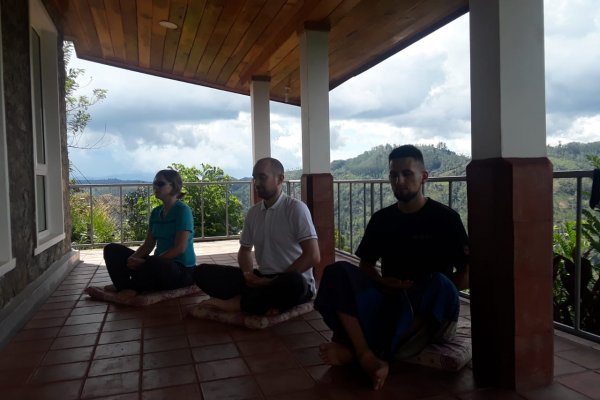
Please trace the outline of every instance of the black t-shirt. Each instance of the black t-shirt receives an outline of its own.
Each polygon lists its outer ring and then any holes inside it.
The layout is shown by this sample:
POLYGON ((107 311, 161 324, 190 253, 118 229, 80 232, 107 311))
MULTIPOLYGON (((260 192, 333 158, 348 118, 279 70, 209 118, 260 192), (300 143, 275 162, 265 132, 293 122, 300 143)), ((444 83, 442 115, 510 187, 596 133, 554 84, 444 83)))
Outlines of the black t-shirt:
POLYGON ((426 204, 417 212, 408 214, 401 212, 395 204, 378 211, 373 215, 368 224, 363 238, 356 252, 357 257, 368 262, 374 263, 381 259, 381 272, 383 277, 391 277, 416 280, 433 272, 441 272, 450 276, 455 266, 458 270, 464 268, 467 262, 467 234, 458 213, 446 206, 428 198, 426 204))

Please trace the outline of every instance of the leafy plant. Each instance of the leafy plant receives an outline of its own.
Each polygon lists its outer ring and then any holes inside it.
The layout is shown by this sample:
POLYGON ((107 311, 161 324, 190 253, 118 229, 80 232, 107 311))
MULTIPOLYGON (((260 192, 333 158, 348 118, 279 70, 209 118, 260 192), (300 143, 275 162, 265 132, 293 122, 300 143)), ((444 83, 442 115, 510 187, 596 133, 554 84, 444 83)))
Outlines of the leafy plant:
MULTIPOLYGON (((222 184, 215 184, 211 185, 189 185, 185 187, 186 194, 185 199, 193 211, 196 236, 202 235, 202 223, 204 223, 204 236, 223 236, 227 234, 239 234, 243 226, 244 212, 244 207, 237 197, 233 195, 228 187, 222 184), (226 214, 229 226, 229 232, 226 232, 226 214)), ((214 183, 229 182, 233 179, 220 168, 206 164, 201 164, 201 169, 194 167, 187 167, 182 164, 173 163, 170 167, 179 172, 184 182, 209 182, 214 183)))
MULTIPOLYGON (((574 327, 575 307, 576 301, 580 301, 580 328, 595 334, 600 334, 600 210, 597 205, 595 209, 582 209, 582 225, 580 249, 580 299, 576 298, 575 288, 576 284, 576 263, 577 259, 576 250, 576 225, 574 221, 565 222, 562 228, 556 230, 554 236, 554 260, 553 265, 554 287, 554 320, 574 327)), ((600 156, 587 156, 588 160, 597 168, 600 168, 600 156)))
POLYGON ((102 138, 92 144, 86 144, 80 143, 84 135, 85 130, 88 124, 91 120, 90 107, 104 100, 107 95, 107 89, 93 88, 91 95, 76 94, 81 87, 80 79, 85 75, 85 70, 81 68, 73 68, 67 67, 73 54, 74 48, 70 42, 63 42, 63 50, 66 68, 65 87, 65 96, 67 123, 68 147, 74 148, 89 149, 96 148, 100 143, 102 138))
POLYGON ((111 209, 108 204, 100 202, 94 205, 93 214, 90 219, 90 213, 89 194, 79 191, 73 191, 70 196, 71 215, 72 227, 71 241, 76 244, 107 243, 114 241, 117 232, 116 225, 111 216, 111 209))
POLYGON ((124 217, 125 233, 125 241, 139 241, 144 240, 148 229, 148 223, 151 209, 161 203, 150 191, 149 187, 141 187, 124 195, 123 209, 124 217))
MULTIPOLYGON (((201 164, 201 169, 194 167, 188 167, 182 164, 174 163, 169 167, 178 171, 182 178, 183 182, 189 183, 200 182, 209 182, 215 184, 205 185, 186 185, 184 189, 185 195, 183 199, 191 208, 194 220, 195 237, 203 235, 208 237, 226 235, 226 203, 227 205, 227 217, 229 225, 229 234, 238 234, 243 227, 244 207, 237 197, 231 193, 230 189, 224 185, 219 183, 232 181, 231 177, 225 174, 221 168, 212 166, 208 164, 201 164), (204 223, 204 230, 201 229, 204 223)), ((127 240, 134 241, 144 240, 148 226, 148 221, 151 209, 159 205, 160 201, 148 192, 148 188, 140 188, 125 195, 123 208, 125 224, 125 235, 127 240)))

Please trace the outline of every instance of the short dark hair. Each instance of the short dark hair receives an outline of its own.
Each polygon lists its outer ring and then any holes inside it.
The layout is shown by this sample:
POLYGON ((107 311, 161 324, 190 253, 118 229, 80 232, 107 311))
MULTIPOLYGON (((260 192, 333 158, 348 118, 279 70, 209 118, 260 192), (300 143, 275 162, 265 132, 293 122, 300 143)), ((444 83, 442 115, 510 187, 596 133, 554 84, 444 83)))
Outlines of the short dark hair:
POLYGON ((391 150, 393 151, 389 154, 388 161, 391 161, 395 159, 406 158, 412 158, 418 161, 424 165, 424 161, 422 152, 418 148, 413 145, 403 145, 391 150))
POLYGON ((180 175, 177 170, 171 169, 164 169, 156 172, 156 177, 161 176, 172 185, 172 190, 171 194, 177 195, 177 198, 181 198, 186 194, 182 192, 183 187, 183 183, 180 175))
POLYGON ((255 165, 259 165, 257 164, 264 162, 269 162, 270 165, 273 173, 277 175, 283 175, 284 173, 284 168, 281 162, 278 160, 274 158, 270 157, 264 157, 266 158, 259 159, 256 163, 255 165))

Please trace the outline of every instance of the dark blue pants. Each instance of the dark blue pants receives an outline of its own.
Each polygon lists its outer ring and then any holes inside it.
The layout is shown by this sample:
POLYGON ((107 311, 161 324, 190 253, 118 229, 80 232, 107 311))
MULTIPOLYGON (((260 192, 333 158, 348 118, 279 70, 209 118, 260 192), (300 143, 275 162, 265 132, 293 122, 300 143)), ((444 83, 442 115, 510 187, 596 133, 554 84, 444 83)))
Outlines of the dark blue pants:
POLYGON ((432 337, 446 321, 457 321, 459 310, 458 293, 452 282, 443 274, 436 273, 414 284, 412 288, 393 292, 382 291, 370 277, 356 266, 347 262, 337 262, 325 268, 315 303, 315 308, 322 314, 324 321, 333 331, 332 340, 347 345, 351 345, 344 328, 339 320, 338 313, 346 314, 357 318, 371 350, 381 359, 391 359, 411 326, 416 315, 429 325, 432 337))

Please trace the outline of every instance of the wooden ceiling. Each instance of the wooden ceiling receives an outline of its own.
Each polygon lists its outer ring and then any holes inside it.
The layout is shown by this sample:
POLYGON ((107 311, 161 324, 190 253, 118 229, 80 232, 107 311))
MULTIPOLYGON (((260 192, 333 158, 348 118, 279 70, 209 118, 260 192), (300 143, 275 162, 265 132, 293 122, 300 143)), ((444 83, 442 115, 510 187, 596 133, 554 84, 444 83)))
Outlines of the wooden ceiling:
POLYGON ((380 62, 419 39, 468 11, 468 0, 44 0, 45 5, 67 40, 73 40, 78 58, 238 93, 249 94, 251 77, 270 77, 272 100, 300 105, 300 54, 298 34, 306 26, 329 27, 329 77, 331 89, 380 62), (159 21, 171 21, 179 27, 175 31, 160 26, 159 21))

